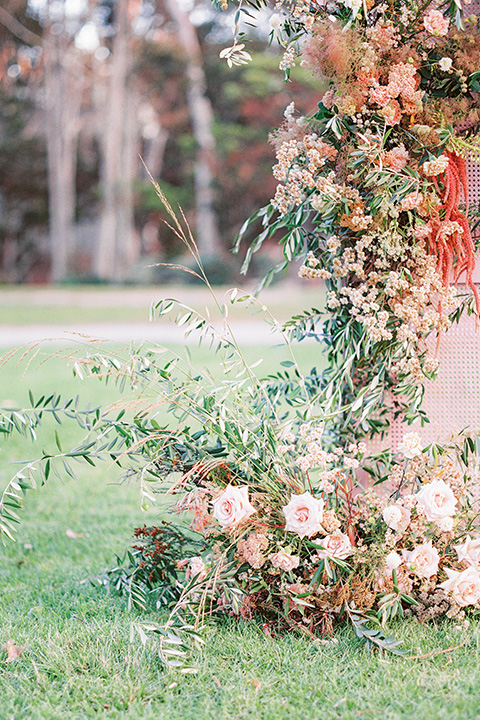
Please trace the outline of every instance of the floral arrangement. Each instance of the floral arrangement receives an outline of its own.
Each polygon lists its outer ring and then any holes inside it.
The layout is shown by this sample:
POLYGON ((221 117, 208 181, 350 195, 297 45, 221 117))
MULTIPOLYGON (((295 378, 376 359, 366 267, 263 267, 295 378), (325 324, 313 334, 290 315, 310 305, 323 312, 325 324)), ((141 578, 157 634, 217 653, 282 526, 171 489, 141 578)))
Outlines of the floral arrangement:
MULTIPOLYGON (((368 0, 278 2, 272 28, 286 46, 281 65, 287 75, 299 59, 325 83, 317 111, 307 118, 287 107, 284 125, 274 135, 278 188, 271 204, 244 225, 240 240, 256 218, 264 227, 248 251, 246 262, 268 236, 282 232, 286 263, 296 257, 305 257, 300 275, 326 281, 328 315, 316 308, 290 320, 283 329, 271 316, 268 321, 283 335, 291 357, 275 375, 260 379, 246 360, 228 325, 227 304, 217 304, 225 326, 220 333, 209 319, 171 299, 153 305, 152 318, 178 310, 177 323, 214 347, 222 359, 224 376, 218 379, 163 348, 131 348, 129 356, 107 352, 70 353, 78 377, 88 375, 132 389, 134 397, 111 407, 80 410, 75 402, 48 397, 0 414, 0 433, 21 432, 32 437, 45 414, 76 422, 86 431, 83 441, 71 450, 45 454, 18 471, 0 498, 0 535, 13 539, 23 494, 56 472, 73 475, 72 460, 94 464, 103 458, 139 479, 143 505, 154 502, 154 491, 163 492, 181 518, 177 523, 137 529, 134 547, 116 567, 102 574, 99 582, 128 595, 132 606, 143 608, 151 601, 165 614, 161 622, 135 623, 143 642, 151 632, 159 636, 159 653, 166 666, 188 672, 191 646, 203 642, 201 629, 210 614, 259 617, 270 634, 290 628, 327 642, 337 621, 350 620, 358 637, 383 650, 401 653, 398 641, 386 634, 385 625, 394 617, 412 613, 422 620, 444 616, 462 621, 480 609, 480 538, 478 484, 479 433, 466 431, 442 445, 423 446, 418 432, 405 432, 402 449, 368 457, 366 439, 386 430, 392 409, 407 421, 422 420, 422 378, 435 375, 438 361, 425 342, 431 333, 441 334, 464 310, 478 313, 479 299, 473 280, 475 246, 469 224, 476 209, 469 206, 464 158, 480 153, 473 135, 480 121, 476 95, 480 89, 480 32, 477 16, 466 17, 460 0, 409 5, 368 0), (327 369, 302 374, 290 343, 310 335, 325 342, 327 369), (454 286, 462 275, 471 294, 458 298, 454 286)), ((157 187, 174 229, 194 253, 200 278, 208 282, 194 242, 157 187)), ((222 55, 233 64, 247 59, 241 42, 222 55)), ((230 302, 257 302, 255 297, 232 291, 230 302)))
MULTIPOLYGON (((283 460, 273 460, 274 474, 251 474, 232 460, 201 460, 193 464, 168 490, 179 497, 174 510, 189 517, 191 528, 204 544, 178 558, 168 581, 150 582, 156 567, 150 549, 134 546, 141 554, 129 576, 129 593, 164 597, 167 588, 176 593, 166 625, 145 624, 148 630, 160 633, 160 656, 165 663, 182 667, 187 658, 170 653, 173 637, 187 656, 188 643, 181 631, 196 629, 206 616, 222 614, 260 619, 266 632, 273 634, 292 628, 322 642, 334 641, 334 626, 343 619, 351 622, 358 637, 381 649, 402 655, 401 643, 385 633, 385 626, 393 617, 411 615, 423 621, 445 617, 468 623, 467 614, 480 610, 480 527, 478 521, 478 460, 480 444, 479 434, 466 434, 443 446, 421 447, 421 437, 415 432, 405 433, 402 449, 380 476, 377 489, 367 489, 361 484, 366 447, 361 443, 327 452, 322 447, 322 429, 315 423, 302 423, 296 433, 284 431, 280 451, 283 460), (149 571, 148 580, 141 571, 146 563, 149 571)), ((158 528, 143 529, 135 533, 157 538, 158 528)), ((162 551, 157 562, 166 562, 162 551)))
MULTIPOLYGON (((73 421, 86 431, 82 442, 65 451, 56 433, 57 451, 44 454, 19 469, 0 497, 0 534, 13 539, 24 492, 46 482, 52 473, 74 476, 74 462, 96 464, 104 459, 118 467, 126 477, 138 477, 144 507, 155 501, 155 493, 163 493, 163 506, 180 515, 176 523, 137 529, 133 549, 95 581, 128 595, 131 606, 143 609, 152 603, 162 614, 160 622, 137 621, 134 626, 145 643, 152 633, 159 636, 158 653, 167 667, 191 672, 191 648, 203 642, 202 629, 210 615, 225 614, 261 620, 267 633, 293 629, 327 643, 338 620, 351 622, 358 637, 382 650, 402 653, 399 642, 385 632, 388 619, 409 613, 425 620, 443 615, 463 621, 466 613, 480 610, 480 526, 478 522, 478 484, 479 432, 465 432, 449 443, 423 448, 419 433, 406 432, 400 453, 385 452, 369 457, 364 441, 334 442, 322 392, 300 370, 287 332, 277 324, 292 359, 284 363, 295 376, 294 387, 283 374, 284 389, 279 393, 277 377, 258 378, 254 363, 248 364, 228 324, 227 306, 218 304, 226 323, 220 332, 210 319, 173 300, 164 300, 152 306, 152 317, 178 312, 176 320, 188 334, 194 331, 220 356, 224 375, 218 378, 165 348, 132 347, 129 354, 80 348, 68 354, 78 376, 117 383, 120 391, 130 388, 131 395, 109 407, 80 409, 73 399, 61 402, 59 397, 31 398, 31 408, 5 409, 0 415, 0 430, 5 436, 18 431, 32 438, 46 414, 58 422, 73 421)), ((229 302, 254 303, 268 313, 252 294, 240 296, 233 290, 229 302)), ((188 235, 167 203, 175 227, 188 243, 188 235)), ((196 256, 202 276, 201 257, 196 256)))
MULTIPOLYGON (((250 220, 262 220, 264 230, 252 245, 246 262, 268 236, 280 233, 286 259, 280 269, 295 257, 305 257, 299 275, 308 279, 322 278, 327 288, 327 319, 315 309, 289 323, 297 338, 316 332, 322 334, 327 346, 329 371, 322 380, 342 418, 340 424, 358 439, 365 434, 365 415, 345 413, 360 389, 364 394, 364 402, 378 411, 368 431, 373 434, 387 427, 378 420, 386 414, 385 392, 396 414, 403 411, 408 422, 421 415, 422 380, 435 377, 438 361, 435 343, 425 343, 430 333, 441 335, 464 310, 479 312, 479 296, 472 278, 475 261, 475 247, 470 226, 479 210, 469 204, 465 158, 479 158, 478 130, 480 126, 480 33, 479 18, 461 0, 415 3, 349 0, 277 2, 271 33, 286 47, 280 66, 288 76, 297 62, 310 70, 323 85, 317 110, 307 117, 296 112, 293 102, 285 111, 285 124, 272 135, 277 159, 273 171, 278 184, 274 199, 250 220), (463 281, 470 293, 458 295, 455 284, 463 281), (341 371, 344 364, 356 390, 341 371)), ((245 223, 240 241, 251 224, 245 223)))

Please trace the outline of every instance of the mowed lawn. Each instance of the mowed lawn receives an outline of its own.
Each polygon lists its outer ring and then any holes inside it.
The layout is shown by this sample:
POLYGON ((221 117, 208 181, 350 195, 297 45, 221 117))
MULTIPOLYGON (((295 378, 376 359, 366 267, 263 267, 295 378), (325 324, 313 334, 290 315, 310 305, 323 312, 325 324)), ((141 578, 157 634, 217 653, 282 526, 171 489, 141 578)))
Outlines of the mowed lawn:
MULTIPOLYGON (((272 641, 256 624, 233 620, 210 626, 204 651, 197 657, 198 674, 194 676, 165 675, 152 645, 144 649, 137 642, 129 644, 130 623, 139 615, 127 611, 125 602, 84 581, 115 562, 115 555, 124 553, 134 526, 159 521, 159 510, 141 513, 136 482, 122 483, 112 467, 78 465, 78 480, 50 478, 46 486, 27 496, 17 541, 0 548, 0 647, 10 641, 23 650, 19 658, 8 664, 6 651, 0 652, 0 720, 123 718, 161 720, 227 720, 327 720, 335 718, 467 720, 480 717, 480 673, 478 667, 480 623, 473 621, 468 629, 451 623, 423 626, 411 620, 392 628, 416 660, 367 653, 347 628, 337 631, 337 643, 323 645, 292 634, 272 641)), ((80 392, 82 402, 107 403, 117 398, 116 388, 104 387, 94 380, 74 381, 67 361, 55 357, 40 364, 37 359, 26 375, 12 361, 0 369, 1 402, 23 404, 29 387, 35 395, 56 391, 66 398, 80 392)), ((1 446, 0 490, 19 467, 15 462, 36 457, 42 449, 54 451, 54 424, 46 423, 35 446, 15 436, 1 446)), ((256 347, 246 351, 250 360, 265 355, 264 373, 277 368, 286 352, 256 347)), ((298 357, 305 368, 315 364, 316 345, 299 347, 298 357)), ((65 446, 76 441, 78 430, 66 426, 60 431, 65 446)), ((199 353, 198 362, 214 362, 199 353)))

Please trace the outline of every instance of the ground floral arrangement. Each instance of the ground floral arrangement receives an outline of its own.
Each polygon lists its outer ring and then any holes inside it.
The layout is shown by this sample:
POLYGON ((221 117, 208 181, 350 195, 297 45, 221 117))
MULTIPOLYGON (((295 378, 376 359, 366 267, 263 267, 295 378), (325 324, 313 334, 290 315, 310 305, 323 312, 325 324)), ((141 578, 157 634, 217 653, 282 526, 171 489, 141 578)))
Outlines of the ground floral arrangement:
MULTIPOLYGON (((129 354, 78 350, 68 354, 80 379, 88 375, 130 389, 130 397, 109 408, 79 409, 77 402, 53 397, 31 398, 31 408, 2 411, 0 430, 5 436, 17 431, 35 438, 35 429, 45 416, 77 422, 86 432, 84 440, 71 450, 45 454, 17 472, 0 499, 0 533, 13 539, 24 493, 56 474, 74 476, 74 462, 107 460, 139 480, 143 504, 152 504, 158 491, 178 516, 175 521, 136 529, 133 548, 94 581, 128 596, 130 606, 160 613, 158 621, 140 620, 133 625, 145 643, 157 635, 159 656, 168 668, 192 672, 191 649, 205 641, 203 629, 214 614, 258 619, 268 635, 294 629, 319 642, 329 642, 337 621, 350 621, 357 636, 370 646, 400 654, 405 652, 385 628, 391 619, 409 615, 423 621, 444 617, 463 622, 480 611, 479 432, 466 430, 440 444, 423 445, 421 428, 423 380, 435 377, 438 361, 428 337, 439 337, 464 312, 478 312, 479 300, 473 277, 476 250, 471 232, 478 210, 469 204, 465 158, 478 157, 480 32, 478 17, 465 14, 460 0, 407 5, 400 2, 300 1, 277 4, 271 31, 286 47, 281 66, 287 76, 297 62, 310 68, 324 85, 317 110, 308 118, 287 107, 284 124, 275 134, 277 191, 270 205, 244 224, 239 243, 258 220, 264 226, 247 252, 246 264, 267 238, 276 234, 284 246, 285 264, 302 255, 301 277, 322 279, 327 284, 327 309, 306 311, 281 327, 255 296, 231 291, 230 302, 254 303, 285 342, 291 357, 276 374, 260 379, 237 343, 228 322, 228 303, 217 303, 224 324, 221 332, 210 319, 171 299, 153 305, 152 318, 173 314, 180 326, 217 350, 223 373, 219 378, 164 348, 131 347, 129 354), (369 455, 368 440, 387 430, 392 413, 418 425, 405 429, 402 448, 369 455), (291 342, 313 336, 324 344, 327 368, 301 372, 291 342), (459 296, 454 285, 462 278, 467 291, 459 296)), ((194 253, 200 278, 209 285, 191 233, 155 186, 171 217, 171 227, 194 253)), ((231 65, 249 60, 240 29, 232 46, 221 53, 231 65)), ((265 2, 238 2, 237 26, 243 14, 265 2)))
MULTIPOLYGON (((232 462, 196 462, 170 490, 181 495, 174 509, 191 517, 190 528, 201 536, 195 555, 187 554, 179 560, 179 527, 167 525, 136 529, 136 540, 128 567, 120 565, 99 577, 100 582, 125 592, 135 606, 145 607, 149 596, 161 607, 168 592, 172 612, 165 625, 147 624, 137 626, 141 635, 147 630, 160 634, 160 655, 167 665, 185 668, 189 641, 195 640, 200 618, 220 614, 259 620, 266 634, 273 635, 292 628, 319 642, 332 642, 335 624, 343 619, 351 622, 357 636, 369 645, 398 654, 404 654, 399 641, 384 632, 387 622, 397 616, 414 616, 423 621, 445 617, 463 622, 480 611, 480 538, 478 493, 480 436, 466 434, 448 446, 422 449, 418 433, 406 433, 402 450, 382 479, 381 489, 364 490, 356 480, 365 450, 362 443, 324 452, 321 430, 311 423, 301 424, 297 434, 286 433, 281 451, 289 460, 271 477, 250 475, 232 462)), ((183 549, 189 545, 183 533, 183 549)))

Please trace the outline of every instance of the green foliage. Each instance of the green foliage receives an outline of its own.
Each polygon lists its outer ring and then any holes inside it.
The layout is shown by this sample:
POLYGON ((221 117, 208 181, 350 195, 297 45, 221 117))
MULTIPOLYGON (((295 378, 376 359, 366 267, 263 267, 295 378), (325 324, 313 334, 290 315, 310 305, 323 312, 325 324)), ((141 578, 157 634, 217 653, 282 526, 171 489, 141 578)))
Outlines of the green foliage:
POLYGON ((380 627, 369 627, 368 623, 375 622, 376 618, 372 618, 372 616, 365 616, 355 611, 352 611, 346 604, 345 610, 354 629, 356 637, 365 642, 368 651, 373 646, 383 651, 389 652, 393 654, 402 656, 406 654, 406 650, 401 648, 400 649, 401 641, 396 640, 393 636, 386 636, 380 627))
POLYGON ((154 608, 160 610, 178 602, 181 592, 179 588, 179 576, 177 565, 179 560, 202 543, 194 539, 191 533, 187 534, 177 527, 164 521, 160 527, 135 528, 135 543, 131 550, 126 551, 122 558, 117 558, 117 565, 104 571, 92 579, 92 584, 104 586, 109 593, 127 596, 129 609, 145 610, 154 608))

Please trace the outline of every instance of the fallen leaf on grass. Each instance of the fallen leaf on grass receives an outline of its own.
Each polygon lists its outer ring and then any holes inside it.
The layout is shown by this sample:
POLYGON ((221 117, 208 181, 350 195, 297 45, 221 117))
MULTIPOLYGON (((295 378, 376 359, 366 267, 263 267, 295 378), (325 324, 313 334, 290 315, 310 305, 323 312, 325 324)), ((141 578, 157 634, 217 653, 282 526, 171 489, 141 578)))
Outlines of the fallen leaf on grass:
POLYGON ((221 683, 217 676, 216 675, 212 675, 212 677, 214 681, 220 689, 221 686, 221 683))
POLYGON ((13 662, 18 659, 22 657, 24 651, 24 647, 19 646, 15 645, 14 641, 8 640, 6 644, 2 646, 2 650, 7 651, 7 657, 6 662, 13 662))
POLYGON ((74 539, 83 538, 83 533, 77 533, 70 529, 67 529, 65 533, 65 535, 71 539, 74 539))
POLYGON ((252 681, 255 688, 255 696, 257 696, 262 684, 258 681, 254 680, 252 681))

